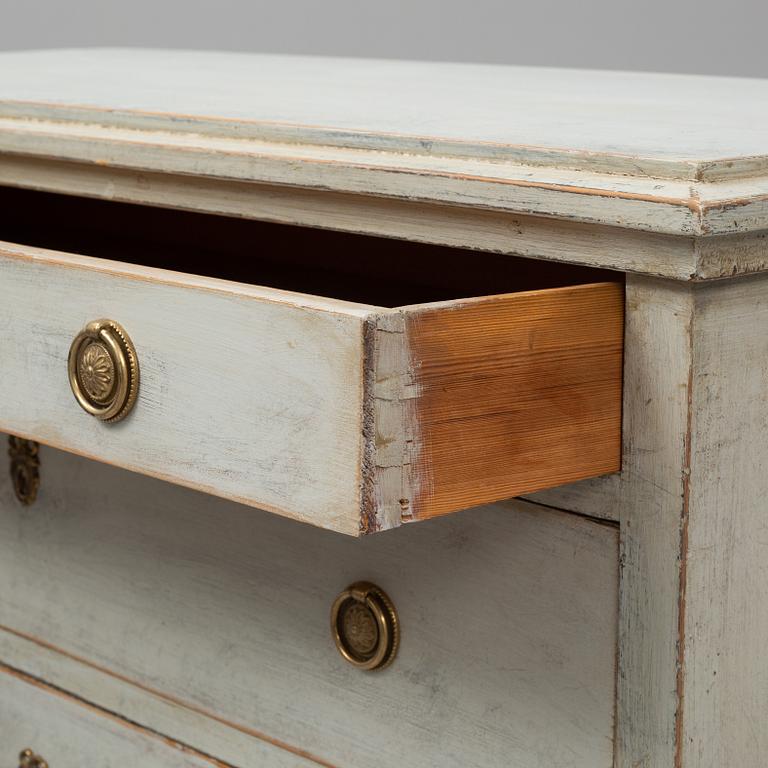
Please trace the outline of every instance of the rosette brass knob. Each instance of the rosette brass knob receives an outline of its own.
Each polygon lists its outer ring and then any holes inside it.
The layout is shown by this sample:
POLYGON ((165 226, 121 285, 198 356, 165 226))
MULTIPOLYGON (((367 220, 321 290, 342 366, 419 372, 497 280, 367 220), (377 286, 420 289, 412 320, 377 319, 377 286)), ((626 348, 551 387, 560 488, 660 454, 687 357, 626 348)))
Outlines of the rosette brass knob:
POLYGON ((116 322, 106 319, 90 322, 77 336, 70 347, 68 362, 69 382, 77 402, 88 413, 103 421, 116 422, 126 417, 135 403, 139 387, 139 366, 135 348, 125 330, 116 322))
POLYGON ((331 629, 336 647, 344 658, 356 667, 367 670, 381 669, 391 663, 398 651, 400 630, 398 617, 394 606, 387 595, 375 585, 365 582, 359 582, 350 586, 339 595, 334 602, 331 613, 331 629))

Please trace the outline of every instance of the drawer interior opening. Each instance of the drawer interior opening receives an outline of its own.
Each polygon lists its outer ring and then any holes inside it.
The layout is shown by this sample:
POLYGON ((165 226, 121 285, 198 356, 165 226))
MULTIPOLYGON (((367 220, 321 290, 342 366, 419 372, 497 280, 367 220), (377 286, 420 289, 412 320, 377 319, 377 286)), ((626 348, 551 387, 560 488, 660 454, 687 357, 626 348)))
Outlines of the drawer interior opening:
POLYGON ((388 307, 599 282, 620 282, 624 275, 613 271, 407 241, 321 229, 18 189, 0 186, 0 240, 100 258, 373 305, 388 307))

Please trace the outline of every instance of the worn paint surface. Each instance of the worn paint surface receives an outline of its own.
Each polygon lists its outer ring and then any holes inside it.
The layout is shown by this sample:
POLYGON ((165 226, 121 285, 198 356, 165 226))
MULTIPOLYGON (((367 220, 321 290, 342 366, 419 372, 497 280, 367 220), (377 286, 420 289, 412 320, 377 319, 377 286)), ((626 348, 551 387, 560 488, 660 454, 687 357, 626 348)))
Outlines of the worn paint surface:
POLYGON ((0 378, 0 424, 4 430, 103 461, 353 535, 359 532, 360 498, 360 421, 362 409, 362 324, 370 310, 358 305, 94 259, 10 246, 0 254, 0 354, 6 374, 0 378), (72 395, 67 376, 67 356, 71 342, 86 322, 103 317, 116 318, 130 334, 138 352, 142 380, 137 406, 124 422, 108 426, 80 410, 72 395))
POLYGON ((274 765, 255 742, 257 733, 333 765, 378 768, 383 765, 441 765, 452 768, 540 768, 608 768, 612 767, 618 535, 616 527, 518 502, 483 508, 356 540, 208 496, 43 447, 46 480, 33 515, 15 503, 9 479, 0 472, 0 579, 5 586, 0 601, 0 624, 100 667, 102 675, 0 635, 0 655, 64 688, 130 716, 223 758, 228 729, 235 740, 226 754, 235 765, 274 765), (329 606, 340 591, 360 577, 377 582, 393 599, 403 624, 403 641, 395 664, 379 674, 364 675, 346 663, 334 647, 328 627, 329 606), (179 713, 158 698, 158 694, 174 700, 179 713), (227 728, 204 725, 212 716, 227 728))
POLYGON ((756 232, 768 228, 768 148, 760 130, 766 85, 760 80, 556 71, 546 69, 359 61, 351 83, 349 61, 249 55, 117 50, 4 53, 0 73, 0 155, 31 158, 53 158, 114 169, 256 183, 501 211, 682 236, 756 232), (210 91, 201 85, 220 72, 210 91), (467 90, 456 100, 457 81, 467 90), (152 60, 165 63, 153 71, 152 60), (589 94, 582 103, 574 94, 589 94))
POLYGON ((8 766, 17 764, 22 749, 31 748, 48 763, 74 766, 96 764, 105 768, 122 768, 127 765, 140 765, 147 768, 229 768, 224 763, 199 753, 195 750, 93 706, 0 663, 0 756, 8 766))

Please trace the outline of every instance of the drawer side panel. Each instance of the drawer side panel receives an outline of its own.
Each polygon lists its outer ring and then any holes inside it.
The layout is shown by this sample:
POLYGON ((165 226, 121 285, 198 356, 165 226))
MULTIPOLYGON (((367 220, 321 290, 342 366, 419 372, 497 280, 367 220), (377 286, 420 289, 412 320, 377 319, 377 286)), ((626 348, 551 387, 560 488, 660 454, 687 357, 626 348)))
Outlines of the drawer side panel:
POLYGON ((406 318, 416 399, 410 403, 415 413, 415 457, 410 469, 414 497, 409 511, 410 519, 421 519, 619 470, 620 465, 623 329, 623 285, 602 283, 500 296, 410 311, 406 318))

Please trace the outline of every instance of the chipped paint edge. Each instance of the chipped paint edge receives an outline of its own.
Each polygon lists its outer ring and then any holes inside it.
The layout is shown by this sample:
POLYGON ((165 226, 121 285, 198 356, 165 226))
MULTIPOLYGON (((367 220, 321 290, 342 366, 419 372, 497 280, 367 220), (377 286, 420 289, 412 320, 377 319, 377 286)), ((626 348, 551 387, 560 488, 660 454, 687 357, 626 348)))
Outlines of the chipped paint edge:
POLYGON ((396 527, 414 518, 413 503, 417 495, 418 485, 414 470, 419 441, 414 400, 418 394, 408 349, 405 315, 399 310, 372 315, 364 324, 364 387, 361 514, 360 533, 367 534, 396 527))

